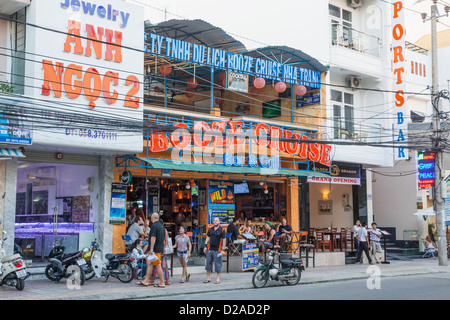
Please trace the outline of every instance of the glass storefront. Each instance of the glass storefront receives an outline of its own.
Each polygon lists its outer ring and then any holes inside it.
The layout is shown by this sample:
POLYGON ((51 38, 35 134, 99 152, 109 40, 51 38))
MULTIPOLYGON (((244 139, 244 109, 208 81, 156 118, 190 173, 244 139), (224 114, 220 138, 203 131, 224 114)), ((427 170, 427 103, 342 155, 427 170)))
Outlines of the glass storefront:
POLYGON ((47 257, 55 238, 64 237, 64 243, 67 252, 78 250, 80 246, 85 246, 93 236, 95 220, 97 220, 99 191, 98 184, 99 170, 97 166, 21 161, 18 163, 17 178, 16 211, 15 222, 15 242, 25 251, 28 259, 38 261, 47 257))

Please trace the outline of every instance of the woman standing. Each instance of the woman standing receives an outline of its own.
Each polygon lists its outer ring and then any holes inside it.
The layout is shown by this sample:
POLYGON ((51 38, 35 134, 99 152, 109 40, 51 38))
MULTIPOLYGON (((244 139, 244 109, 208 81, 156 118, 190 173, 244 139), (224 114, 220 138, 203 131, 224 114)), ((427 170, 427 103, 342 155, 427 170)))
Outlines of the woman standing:
POLYGON ((188 274, 187 267, 187 261, 190 257, 192 247, 189 236, 186 235, 186 230, 184 226, 179 226, 179 234, 175 238, 175 244, 173 247, 175 251, 176 248, 178 258, 183 268, 181 279, 181 283, 184 283, 183 277, 185 277, 187 283, 189 280, 190 274, 188 274))

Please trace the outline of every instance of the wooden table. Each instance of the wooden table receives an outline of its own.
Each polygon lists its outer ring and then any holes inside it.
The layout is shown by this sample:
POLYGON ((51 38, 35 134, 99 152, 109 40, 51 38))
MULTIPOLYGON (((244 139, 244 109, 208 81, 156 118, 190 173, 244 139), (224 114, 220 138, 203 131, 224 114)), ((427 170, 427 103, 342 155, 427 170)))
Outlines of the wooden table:
POLYGON ((324 231, 323 232, 324 235, 329 235, 330 237, 331 243, 330 248, 330 252, 334 252, 334 240, 335 240, 337 235, 340 235, 340 249, 341 253, 343 250, 342 241, 343 237, 342 236, 342 232, 324 231))

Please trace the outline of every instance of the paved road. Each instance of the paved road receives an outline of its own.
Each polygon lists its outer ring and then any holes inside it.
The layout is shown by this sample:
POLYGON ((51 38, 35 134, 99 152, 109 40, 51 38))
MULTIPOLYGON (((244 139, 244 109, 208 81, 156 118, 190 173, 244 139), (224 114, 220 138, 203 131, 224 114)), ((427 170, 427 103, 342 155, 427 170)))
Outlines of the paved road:
MULTIPOLYGON (((208 300, 216 300, 220 297, 222 301, 269 300, 357 300, 363 299, 378 300, 450 300, 450 273, 440 274, 388 277, 382 277, 378 283, 374 280, 369 280, 369 286, 374 289, 368 289, 368 280, 364 279, 339 281, 333 282, 301 284, 293 287, 274 285, 261 289, 245 289, 221 292, 220 296, 209 293, 182 295, 178 295, 170 297, 163 297, 160 299, 193 300, 199 301, 208 300)), ((147 300, 159 300, 159 298, 155 298, 147 300)))

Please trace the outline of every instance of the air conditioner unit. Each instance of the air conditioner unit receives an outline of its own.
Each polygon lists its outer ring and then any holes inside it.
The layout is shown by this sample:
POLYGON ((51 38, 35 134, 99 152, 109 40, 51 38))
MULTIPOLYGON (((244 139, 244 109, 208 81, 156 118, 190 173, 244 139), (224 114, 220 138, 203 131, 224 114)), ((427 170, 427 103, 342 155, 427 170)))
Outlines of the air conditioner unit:
POLYGON ((347 86, 348 88, 357 89, 361 87, 361 78, 356 77, 354 76, 350 76, 347 80, 347 86))
POLYGON ((348 5, 355 9, 358 8, 362 7, 362 0, 348 0, 348 5))

